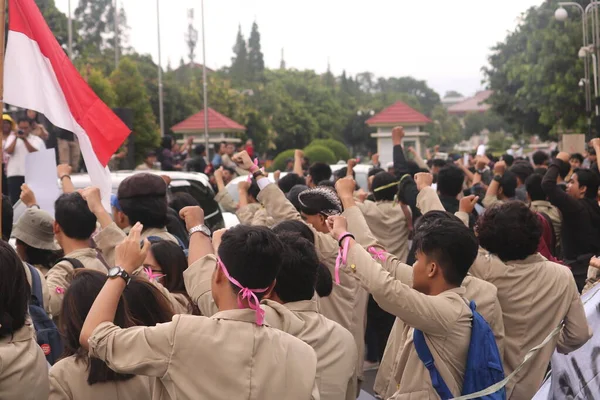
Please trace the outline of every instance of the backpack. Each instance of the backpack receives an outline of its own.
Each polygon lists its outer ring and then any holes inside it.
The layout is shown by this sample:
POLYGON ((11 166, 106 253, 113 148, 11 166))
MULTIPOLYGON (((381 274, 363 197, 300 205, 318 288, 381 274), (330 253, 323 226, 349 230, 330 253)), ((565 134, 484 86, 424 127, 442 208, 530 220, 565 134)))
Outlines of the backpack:
POLYGON ((77 259, 73 258, 68 258, 64 257, 59 259, 55 262, 55 265, 63 261, 66 261, 70 263, 74 269, 84 269, 85 267, 81 261, 77 259))
MULTIPOLYGON (((476 310, 476 303, 471 300, 470 305, 473 315, 471 336, 464 375, 464 380, 461 395, 467 395, 481 391, 503 380, 504 374, 501 358, 495 340, 494 334, 486 321, 476 310)), ((429 372, 433 386, 442 400, 451 399, 455 397, 449 389, 435 366, 434 360, 426 342, 422 331, 414 329, 413 337, 415 348, 419 357, 429 372)), ((493 393, 479 398, 487 400, 506 400, 505 387, 493 393)))
MULTIPOLYGON (((181 239, 176 235, 172 235, 178 242, 179 247, 182 249, 186 257, 188 257, 189 253, 189 251, 187 247, 181 239)), ((165 240, 157 236, 150 236, 146 238, 146 239, 152 243, 165 240)))
POLYGON ((48 363, 52 365, 59 359, 63 351, 63 345, 61 337, 55 324, 43 308, 43 294, 41 280, 35 267, 27 264, 31 274, 32 284, 32 288, 31 299, 29 307, 29 313, 32 319, 36 333, 37 341, 43 352, 48 363))

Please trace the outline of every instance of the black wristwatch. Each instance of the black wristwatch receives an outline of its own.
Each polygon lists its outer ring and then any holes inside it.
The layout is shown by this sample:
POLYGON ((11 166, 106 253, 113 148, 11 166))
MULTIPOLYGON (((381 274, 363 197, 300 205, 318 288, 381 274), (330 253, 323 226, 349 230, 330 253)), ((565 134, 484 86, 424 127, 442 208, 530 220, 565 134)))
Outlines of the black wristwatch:
POLYGON ((502 176, 500 175, 495 175, 493 179, 495 181, 499 183, 502 183, 502 176))
POLYGON ((108 277, 111 279, 115 279, 119 277, 120 277, 125 281, 127 286, 130 283, 131 279, 130 275, 123 269, 120 267, 114 267, 108 270, 108 277))

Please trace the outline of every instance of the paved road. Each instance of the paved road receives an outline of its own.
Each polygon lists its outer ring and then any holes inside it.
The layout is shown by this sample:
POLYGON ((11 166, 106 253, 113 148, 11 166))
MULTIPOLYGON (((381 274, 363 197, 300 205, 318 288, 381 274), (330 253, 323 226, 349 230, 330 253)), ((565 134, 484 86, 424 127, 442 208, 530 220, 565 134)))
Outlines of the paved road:
POLYGON ((377 370, 373 370, 371 371, 366 371, 364 375, 365 375, 365 381, 363 382, 361 394, 357 400, 374 400, 373 386, 377 372, 377 370))

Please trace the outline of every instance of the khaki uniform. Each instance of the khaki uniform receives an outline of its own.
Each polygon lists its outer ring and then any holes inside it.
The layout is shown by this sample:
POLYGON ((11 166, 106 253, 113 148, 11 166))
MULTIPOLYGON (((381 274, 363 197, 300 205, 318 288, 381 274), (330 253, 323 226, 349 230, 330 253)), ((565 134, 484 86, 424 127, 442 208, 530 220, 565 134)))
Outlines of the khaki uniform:
POLYGON ((127 400, 131 400, 152 399, 152 394, 150 388, 150 379, 145 376, 137 376, 125 381, 116 381, 97 383, 89 385, 87 381, 89 372, 87 368, 87 360, 82 359, 77 362, 75 356, 71 356, 61 360, 51 367, 49 372, 50 388, 50 395, 47 400, 76 400, 80 399, 91 400, 106 400, 110 399, 127 400))
POLYGON ((222 400, 241 399, 264 400, 295 400, 320 399, 315 380, 317 361, 316 356, 311 347, 294 337, 267 325, 258 327, 255 323, 256 313, 249 309, 238 309, 219 312, 210 318, 196 316, 176 315, 172 322, 150 327, 137 327, 122 329, 108 322, 100 324, 89 339, 90 355, 102 359, 115 371, 159 378, 155 382, 153 399, 195 400, 200 399, 222 400))
POLYGON ((219 203, 225 212, 236 213, 237 209, 237 205, 229 193, 230 192, 226 189, 218 192, 215 197, 215 202, 219 203))
MULTIPOLYGON (((357 370, 357 377, 361 380, 364 358, 364 338, 366 326, 366 312, 368 300, 368 292, 355 280, 344 274, 340 274, 340 285, 334 284, 331 294, 327 297, 319 299, 319 310, 326 317, 338 323, 348 330, 353 334, 358 351, 357 370)), ((299 213, 288 200, 276 184, 270 184, 260 191, 258 200, 263 204, 276 223, 288 220, 301 220, 299 213)), ((339 248, 338 242, 328 234, 319 233, 309 225, 315 236, 315 247, 320 260, 331 272, 335 278, 335 264, 339 248)))
POLYGON ((32 322, 29 318, 23 327, 11 336, 7 336, 0 339, 0 400, 48 400, 49 387, 48 374, 48 364, 44 355, 35 338, 35 332, 32 322))
MULTIPOLYGON (((399 368, 402 352, 406 342, 405 324, 400 318, 396 318, 379 368, 374 387, 375 391, 386 399, 394 394, 402 377, 399 368)), ((492 284, 468 275, 463 282, 462 286, 466 291, 464 297, 469 300, 474 300, 477 305, 477 310, 488 322, 494 334, 501 356, 503 355, 504 341, 504 327, 502 317, 502 311, 497 296, 497 290, 492 284)), ((345 211, 350 231, 355 233, 357 243, 365 248, 372 247, 381 248, 377 241, 372 235, 367 226, 364 218, 356 207, 351 207, 345 211)), ((403 263, 396 257, 387 253, 384 261, 379 260, 381 265, 392 277, 408 286, 412 286, 412 267, 403 263)))
POLYGON ((420 399, 439 398, 433 386, 427 370, 417 354, 412 342, 413 328, 423 331, 426 341, 436 363, 436 367, 452 393, 458 396, 461 392, 471 332, 471 322, 472 314, 465 298, 466 290, 462 287, 446 291, 436 296, 430 296, 420 293, 398 280, 372 259, 370 254, 356 242, 348 252, 347 265, 343 267, 344 272, 361 282, 373 296, 382 309, 395 315, 405 323, 401 339, 402 347, 397 367, 398 377, 398 389, 391 399, 420 399))
POLYGON ((254 203, 241 207, 237 210, 236 214, 241 223, 245 225, 254 226, 264 226, 271 227, 275 225, 273 218, 271 218, 264 207, 259 203, 254 203))
POLYGON ((585 344, 592 334, 587 322, 585 312, 573 276, 567 267, 550 262, 539 254, 534 254, 523 260, 504 263, 494 256, 482 249, 479 256, 471 269, 472 274, 495 285, 502 308, 505 328, 505 373, 509 374, 520 365, 528 351, 542 342, 550 332, 564 320, 565 325, 560 334, 554 337, 552 341, 537 353, 507 385, 507 398, 520 399, 528 399, 533 397, 543 380, 549 361, 555 349, 564 354, 571 352, 585 344))
POLYGON ((319 313, 316 299, 312 300, 287 303, 283 305, 269 300, 264 300, 263 304, 280 312, 280 316, 287 314, 280 309, 288 310, 301 320, 300 324, 289 323, 290 318, 281 320, 282 326, 274 326, 296 337, 311 346, 317 355, 317 369, 316 378, 321 400, 355 400, 357 391, 356 384, 355 362, 358 356, 354 339, 350 332, 337 323, 328 319, 319 313))
POLYGON ((553 206, 549 201, 534 201, 530 203, 530 207, 533 211, 538 212, 544 213, 548 216, 552 223, 554 230, 556 238, 556 242, 557 246, 560 246, 561 232, 562 220, 562 216, 560 212, 557 207, 553 206))
MULTIPOLYGON (((121 230, 114 222, 100 231, 94 238, 97 247, 110 267, 115 265, 115 252, 116 246, 122 242, 127 236, 123 230, 121 230)), ((179 244, 178 240, 164 228, 148 228, 143 231, 141 235, 142 240, 153 236, 179 244)))
MULTIPOLYGON (((40 278, 42 289, 43 299, 43 306, 46 312, 50 313, 50 307, 49 309, 50 301, 50 296, 47 284, 46 283, 46 279, 39 269, 35 268, 40 278)), ((31 272, 29 268, 26 263, 23 263, 24 268, 27 280, 29 284, 32 290, 32 279, 31 272)))
POLYGON ((485 208, 490 208, 495 205, 503 203, 505 201, 499 200, 497 196, 493 196, 489 195, 486 194, 482 203, 485 208))
MULTIPOLYGON (((67 261, 61 261, 50 269, 46 278, 49 296, 49 311, 55 319, 60 315, 64 294, 70 285, 73 275, 74 269, 71 263, 67 261)), ((97 257, 97 250, 90 248, 84 248, 69 253, 65 257, 79 260, 87 268, 95 270, 107 274, 107 268, 97 257)))
POLYGON ((373 202, 368 200, 363 203, 357 203, 358 207, 362 212, 370 230, 387 252, 396 256, 403 262, 406 262, 408 255, 408 248, 409 232, 408 223, 400 205, 396 205, 392 202, 373 202))

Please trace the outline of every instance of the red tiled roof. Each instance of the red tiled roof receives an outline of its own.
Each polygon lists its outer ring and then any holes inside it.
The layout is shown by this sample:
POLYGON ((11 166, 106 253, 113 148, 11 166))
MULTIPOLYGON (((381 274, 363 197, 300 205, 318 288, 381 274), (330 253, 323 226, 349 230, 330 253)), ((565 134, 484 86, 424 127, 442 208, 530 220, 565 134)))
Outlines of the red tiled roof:
POLYGON ((403 102, 402 101, 398 101, 366 121, 367 125, 383 125, 406 124, 425 124, 433 122, 428 117, 415 110, 403 102))
MULTIPOLYGON (((227 132, 238 131, 242 132, 246 130, 246 128, 240 124, 221 114, 211 108, 208 108, 208 125, 209 131, 216 131, 227 132)), ((175 125, 171 129, 174 133, 195 132, 200 132, 204 130, 204 109, 198 113, 175 125)))
POLYGON ((484 102, 494 93, 490 90, 484 90, 486 91, 481 91, 475 94, 475 96, 469 98, 463 101, 448 107, 448 113, 453 114, 459 114, 473 112, 485 112, 492 107, 484 102))

